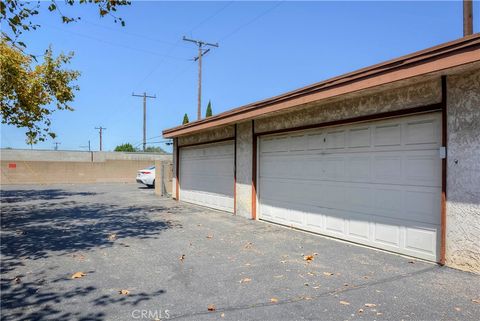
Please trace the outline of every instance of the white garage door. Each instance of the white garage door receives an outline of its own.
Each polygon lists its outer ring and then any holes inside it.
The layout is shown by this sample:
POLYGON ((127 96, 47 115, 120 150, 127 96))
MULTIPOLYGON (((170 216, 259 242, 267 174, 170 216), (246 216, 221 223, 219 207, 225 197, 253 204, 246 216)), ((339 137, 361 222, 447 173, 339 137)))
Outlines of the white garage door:
POLYGON ((234 204, 233 196, 234 184, 234 145, 233 141, 219 143, 180 148, 180 167, 179 171, 180 185, 180 200, 226 211, 233 212, 234 204))
POLYGON ((258 178, 259 218, 266 220, 416 257, 434 261, 438 260, 441 202, 441 160, 439 154, 441 131, 441 114, 435 113, 365 123, 262 137, 259 142, 259 174, 258 178))

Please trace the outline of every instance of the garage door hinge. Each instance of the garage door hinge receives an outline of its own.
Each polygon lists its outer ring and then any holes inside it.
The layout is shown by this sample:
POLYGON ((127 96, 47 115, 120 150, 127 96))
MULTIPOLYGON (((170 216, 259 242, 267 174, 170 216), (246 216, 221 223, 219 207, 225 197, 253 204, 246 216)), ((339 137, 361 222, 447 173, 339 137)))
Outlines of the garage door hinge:
POLYGON ((439 154, 441 159, 445 159, 446 157, 447 151, 445 146, 441 146, 439 150, 439 154))

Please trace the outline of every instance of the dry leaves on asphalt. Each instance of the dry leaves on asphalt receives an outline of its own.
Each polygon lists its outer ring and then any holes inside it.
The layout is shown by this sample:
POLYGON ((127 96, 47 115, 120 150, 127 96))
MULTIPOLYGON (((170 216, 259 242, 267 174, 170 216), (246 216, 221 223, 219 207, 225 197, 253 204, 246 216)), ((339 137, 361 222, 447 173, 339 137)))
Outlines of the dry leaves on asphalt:
POLYGON ((179 258, 180 261, 183 262, 185 258, 185 254, 182 254, 179 258))
POLYGON ((209 304, 207 308, 209 312, 210 311, 216 311, 216 306, 213 304, 209 304))
POLYGON ((116 233, 112 233, 110 234, 109 234, 107 238, 108 238, 109 241, 115 241, 117 239, 117 235, 116 233))
POLYGON ((365 307, 373 308, 371 307, 376 307, 376 304, 368 303, 367 304, 366 302, 365 307))
POLYGON ((305 261, 309 262, 314 260, 314 255, 305 255, 304 258, 305 261))
POLYGON ((249 278, 245 278, 239 281, 241 283, 246 283, 251 282, 251 279, 249 278))
POLYGON ((480 299, 472 299, 471 301, 474 303, 480 304, 480 299))
POLYGON ((331 276, 335 274, 331 272, 330 272, 324 272, 322 273, 326 276, 331 276))
POLYGON ((270 299, 270 302, 275 303, 279 302, 278 301, 278 299, 273 297, 273 298, 270 299))
POLYGON ((213 237, 213 235, 207 235, 206 238, 208 239, 212 239, 213 237))
POLYGON ((127 295, 131 292, 129 290, 123 289, 119 291, 119 294, 123 295, 127 295))
POLYGON ((343 305, 350 305, 350 303, 346 301, 340 301, 339 303, 343 305))
POLYGON ((244 246, 245 249, 249 249, 253 247, 253 243, 251 242, 247 242, 244 246))
POLYGON ((74 279, 81 278, 87 275, 85 274, 87 273, 81 272, 77 272, 73 274, 72 274, 71 278, 74 279))
POLYGON ((364 309, 361 308, 357 311, 359 314, 364 312, 364 309))

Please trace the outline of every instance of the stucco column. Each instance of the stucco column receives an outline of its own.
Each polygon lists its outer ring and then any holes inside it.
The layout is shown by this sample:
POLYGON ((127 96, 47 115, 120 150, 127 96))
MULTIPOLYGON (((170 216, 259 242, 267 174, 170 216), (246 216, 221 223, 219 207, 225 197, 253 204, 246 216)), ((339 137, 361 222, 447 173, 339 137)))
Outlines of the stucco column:
POLYGON ((449 76, 447 78, 447 190, 446 250, 446 264, 459 269, 480 273, 480 69, 472 72, 449 76))
POLYGON ((252 186, 251 188, 252 180, 252 125, 251 121, 241 123, 237 124, 237 142, 236 146, 237 164, 236 187, 236 203, 237 215, 248 218, 251 218, 252 196, 252 186))

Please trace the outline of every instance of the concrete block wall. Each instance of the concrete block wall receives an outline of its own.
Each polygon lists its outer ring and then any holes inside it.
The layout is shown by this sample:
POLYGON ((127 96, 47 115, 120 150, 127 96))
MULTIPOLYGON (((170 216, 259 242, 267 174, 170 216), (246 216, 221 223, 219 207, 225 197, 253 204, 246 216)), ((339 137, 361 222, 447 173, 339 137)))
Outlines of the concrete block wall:
POLYGON ((98 157, 97 153, 83 152, 23 150, 1 150, 1 179, 0 184, 5 185, 32 184, 94 183, 136 183, 136 174, 138 170, 154 165, 155 160, 164 163, 171 164, 171 155, 132 154, 105 152, 98 157))

